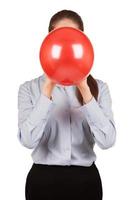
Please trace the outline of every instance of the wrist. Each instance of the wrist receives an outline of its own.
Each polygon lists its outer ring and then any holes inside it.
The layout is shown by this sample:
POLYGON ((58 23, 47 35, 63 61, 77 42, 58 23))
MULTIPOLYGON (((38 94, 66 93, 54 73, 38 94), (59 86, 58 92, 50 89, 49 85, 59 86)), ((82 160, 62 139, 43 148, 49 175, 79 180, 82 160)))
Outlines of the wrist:
POLYGON ((83 85, 85 86, 81 86, 77 88, 79 89, 81 93, 90 93, 91 95, 90 87, 87 85, 83 85))
POLYGON ((81 94, 83 98, 83 103, 88 103, 90 101, 92 101, 90 100, 94 97, 93 96, 90 90, 90 88, 87 84, 87 87, 81 87, 83 88, 80 87, 79 89, 81 94))
POLYGON ((51 99, 51 96, 53 88, 54 87, 50 87, 45 85, 42 89, 42 93, 46 96, 51 99))
POLYGON ((92 94, 91 96, 88 97, 90 98, 83 99, 83 103, 85 104, 90 102, 92 100, 93 96, 92 94))

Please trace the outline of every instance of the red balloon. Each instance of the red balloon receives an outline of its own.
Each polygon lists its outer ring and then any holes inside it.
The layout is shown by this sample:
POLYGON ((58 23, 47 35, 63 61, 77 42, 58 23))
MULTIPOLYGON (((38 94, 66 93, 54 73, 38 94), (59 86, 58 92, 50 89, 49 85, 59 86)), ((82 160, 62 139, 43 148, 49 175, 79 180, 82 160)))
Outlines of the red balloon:
POLYGON ((40 62, 44 72, 48 75, 49 79, 50 78, 57 83, 64 85, 72 85, 77 83, 84 79, 89 73, 92 67, 94 58, 94 54, 93 47, 88 37, 81 31, 77 29, 70 27, 62 27, 56 29, 52 31, 46 36, 41 45, 40 50, 40 62))

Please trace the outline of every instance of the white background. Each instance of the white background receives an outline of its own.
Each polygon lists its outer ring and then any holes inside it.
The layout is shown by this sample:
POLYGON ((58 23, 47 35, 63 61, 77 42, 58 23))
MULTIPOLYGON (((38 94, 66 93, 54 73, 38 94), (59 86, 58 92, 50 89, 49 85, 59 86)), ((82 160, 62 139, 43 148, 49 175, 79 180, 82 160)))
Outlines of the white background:
POLYGON ((5 200, 14 199, 24 200, 25 184, 26 177, 32 164, 32 160, 30 155, 32 150, 26 148, 21 145, 17 139, 17 97, 19 85, 25 81, 30 80, 39 76, 43 73, 39 60, 38 52, 43 38, 47 35, 49 21, 52 15, 56 12, 63 9, 70 9, 79 13, 84 21, 85 32, 91 40, 93 44, 95 52, 95 61, 91 73, 94 77, 107 82, 109 86, 112 98, 112 107, 114 114, 117 130, 117 140, 115 146, 104 151, 95 145, 95 149, 97 156, 96 164, 100 172, 103 184, 104 200, 133 199, 132 185, 133 181, 133 119, 132 115, 133 109, 133 97, 132 93, 133 77, 133 26, 133 10, 132 1, 128 0, 95 0, 91 1, 75 0, 51 0, 47 1, 43 0, 31 0, 25 1, 15 0, 9 1, 5 0, 0 2, 0 95, 0 161, 0 194, 0 198, 5 200))

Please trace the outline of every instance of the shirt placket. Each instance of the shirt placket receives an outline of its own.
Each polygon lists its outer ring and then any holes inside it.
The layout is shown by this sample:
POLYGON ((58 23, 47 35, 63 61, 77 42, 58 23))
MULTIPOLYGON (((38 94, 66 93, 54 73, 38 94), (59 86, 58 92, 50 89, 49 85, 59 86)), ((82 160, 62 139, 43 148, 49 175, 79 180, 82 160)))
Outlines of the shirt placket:
POLYGON ((69 165, 71 162, 71 115, 69 109, 70 111, 70 106, 69 99, 68 98, 69 98, 67 93, 66 88, 63 88, 64 92, 67 97, 67 106, 66 110, 67 120, 68 125, 67 123, 67 132, 65 140, 66 140, 65 144, 66 144, 65 148, 64 151, 65 149, 65 154, 68 160, 69 165))

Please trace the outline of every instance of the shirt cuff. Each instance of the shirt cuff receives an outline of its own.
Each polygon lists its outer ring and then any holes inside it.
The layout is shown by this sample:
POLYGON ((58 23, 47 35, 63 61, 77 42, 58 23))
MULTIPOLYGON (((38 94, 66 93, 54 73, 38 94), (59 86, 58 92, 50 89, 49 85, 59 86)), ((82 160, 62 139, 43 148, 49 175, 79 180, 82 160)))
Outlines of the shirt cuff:
POLYGON ((104 127, 108 124, 108 120, 105 116, 101 108, 100 107, 100 106, 94 97, 94 95, 91 100, 87 103, 78 108, 77 109, 81 111, 87 119, 87 121, 91 124, 89 125, 93 124, 93 125, 97 124, 98 126, 98 123, 100 127, 104 127))
POLYGON ((28 117, 27 121, 28 119, 28 123, 29 122, 33 125, 35 126, 36 125, 41 121, 39 120, 47 119, 48 113, 50 113, 50 112, 55 105, 55 103, 49 98, 42 93, 41 93, 39 98, 35 106, 32 111, 28 117))

